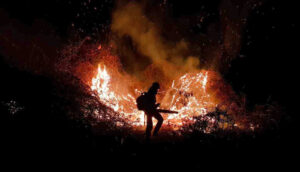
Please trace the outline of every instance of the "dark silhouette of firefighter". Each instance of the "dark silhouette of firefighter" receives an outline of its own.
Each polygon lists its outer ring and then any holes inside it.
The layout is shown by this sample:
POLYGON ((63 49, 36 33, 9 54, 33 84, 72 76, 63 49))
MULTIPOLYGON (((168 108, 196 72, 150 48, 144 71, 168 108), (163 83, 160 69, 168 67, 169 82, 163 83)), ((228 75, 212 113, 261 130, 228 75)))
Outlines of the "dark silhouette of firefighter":
POLYGON ((159 109, 157 108, 161 105, 158 103, 156 103, 156 96, 160 87, 159 83, 156 82, 155 81, 149 89, 148 92, 142 93, 142 95, 137 98, 137 106, 139 110, 143 110, 145 113, 147 117, 146 137, 147 140, 149 140, 151 136, 151 133, 153 128, 153 124, 152 117, 154 117, 157 121, 157 123, 153 132, 153 136, 156 136, 158 133, 163 123, 163 119, 164 120, 160 113, 160 112, 167 113, 178 113, 174 111, 172 111, 159 109))

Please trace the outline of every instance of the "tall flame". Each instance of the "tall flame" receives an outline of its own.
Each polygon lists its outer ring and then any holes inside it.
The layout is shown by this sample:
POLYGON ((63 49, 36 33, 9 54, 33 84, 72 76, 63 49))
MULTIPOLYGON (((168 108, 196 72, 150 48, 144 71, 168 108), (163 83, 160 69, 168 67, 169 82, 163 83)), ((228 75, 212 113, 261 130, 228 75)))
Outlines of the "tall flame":
MULTIPOLYGON (((208 77, 210 71, 200 71, 193 73, 188 73, 176 80, 174 80, 164 94, 161 100, 161 104, 162 108, 180 112, 177 114, 165 114, 163 115, 165 119, 164 125, 168 125, 178 129, 185 124, 194 122, 194 117, 205 116, 209 111, 213 111, 216 105, 207 90, 208 77)), ((98 92, 97 93, 101 102, 112 109, 119 114, 129 123, 134 126, 143 126, 145 121, 144 112, 138 110, 136 106, 136 98, 143 91, 138 89, 129 90, 127 80, 123 78, 114 78, 117 76, 122 77, 120 74, 116 75, 116 70, 110 73, 104 64, 99 64, 97 74, 92 80, 91 90, 98 92), (112 75, 116 76, 112 77, 112 75)))
POLYGON ((126 119, 133 125, 139 126, 144 124, 144 113, 136 108, 136 105, 134 96, 129 93, 125 93, 120 90, 121 89, 113 89, 118 87, 114 86, 111 77, 106 69, 106 66, 100 64, 98 67, 98 72, 96 76, 92 79, 92 84, 91 88, 93 91, 97 91, 100 101, 106 105, 107 106, 111 108, 116 112, 117 112, 126 119))

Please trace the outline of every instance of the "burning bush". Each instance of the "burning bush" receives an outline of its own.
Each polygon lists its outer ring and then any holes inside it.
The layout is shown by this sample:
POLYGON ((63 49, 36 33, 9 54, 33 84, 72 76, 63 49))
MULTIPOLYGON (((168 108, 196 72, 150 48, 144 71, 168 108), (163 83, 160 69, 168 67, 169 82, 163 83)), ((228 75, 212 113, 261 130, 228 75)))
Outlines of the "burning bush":
MULTIPOLYGON (((192 126, 200 121, 206 121, 207 125, 200 127, 203 132, 211 132, 218 128, 227 129, 232 129, 237 128, 247 130, 252 130, 260 125, 250 124, 249 118, 246 111, 244 99, 238 96, 222 78, 219 74, 211 69, 195 69, 180 76, 166 77, 160 81, 162 88, 158 95, 158 102, 162 102, 160 107, 180 112, 178 114, 164 115, 165 121, 164 123, 165 129, 181 130, 186 126, 192 126), (221 110, 223 113, 216 112, 221 110), (217 115, 209 115, 213 113, 217 115)), ((59 65, 64 67, 69 66, 70 68, 66 70, 80 79, 93 97, 97 98, 108 110, 98 109, 96 105, 90 113, 89 111, 90 116, 99 121, 111 120, 117 127, 129 126, 139 130, 144 128, 145 122, 145 114, 137 109, 135 99, 148 88, 150 82, 144 82, 134 75, 127 73, 123 68, 121 61, 117 55, 113 55, 113 47, 85 40, 79 44, 67 47, 64 52, 65 57, 59 65)), ((148 66, 140 76, 147 78, 148 75, 159 73, 159 68, 153 64, 148 66)), ((85 106, 90 106, 87 101, 85 106)))

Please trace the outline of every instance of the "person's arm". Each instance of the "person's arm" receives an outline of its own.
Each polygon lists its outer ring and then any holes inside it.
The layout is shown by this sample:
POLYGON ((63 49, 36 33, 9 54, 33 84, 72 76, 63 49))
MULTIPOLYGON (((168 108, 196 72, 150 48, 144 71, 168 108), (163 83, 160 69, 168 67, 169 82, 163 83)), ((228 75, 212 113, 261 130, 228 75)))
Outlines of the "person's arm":
POLYGON ((160 103, 156 103, 156 95, 153 97, 154 99, 155 108, 158 108, 160 105, 160 103))

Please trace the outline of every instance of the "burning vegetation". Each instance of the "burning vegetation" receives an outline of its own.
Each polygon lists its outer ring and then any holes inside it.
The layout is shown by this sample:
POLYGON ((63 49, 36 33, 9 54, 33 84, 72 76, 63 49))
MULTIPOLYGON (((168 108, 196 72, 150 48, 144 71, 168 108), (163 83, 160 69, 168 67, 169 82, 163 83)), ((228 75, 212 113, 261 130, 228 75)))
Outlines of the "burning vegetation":
MULTIPOLYGON (((145 78, 150 75, 152 77, 158 73, 163 76, 157 78, 162 87, 157 97, 157 101, 161 103, 162 108, 180 112, 177 114, 163 114, 164 121, 162 130, 169 131, 181 131, 190 126, 197 130, 208 133, 215 131, 216 129, 229 130, 239 130, 250 131, 261 127, 251 121, 244 106, 244 99, 240 97, 232 90, 231 86, 224 81, 219 73, 210 69, 197 69, 169 78, 164 76, 160 69, 151 64, 140 75, 144 75, 145 78), (205 127, 199 126, 199 122, 204 123, 205 127)), ((137 109, 136 98, 141 94, 147 90, 152 81, 142 81, 135 75, 127 73, 124 69, 119 57, 113 54, 113 48, 103 45, 99 45, 92 43, 79 43, 80 47, 72 46, 72 51, 68 47, 65 51, 69 58, 71 53, 75 49, 76 54, 82 49, 89 47, 84 51, 85 60, 77 62, 76 67, 72 67, 73 74, 81 79, 85 85, 87 85, 91 91, 91 95, 97 99, 110 110, 92 108, 92 116, 97 122, 106 121, 110 121, 118 127, 129 127, 135 130, 144 130, 145 124, 145 116, 144 112, 137 109)))
MULTIPOLYGON (((164 121, 162 129, 166 131, 176 131, 180 132, 190 127, 194 130, 209 133, 219 130, 235 130, 252 131, 260 129, 273 118, 280 118, 276 106, 267 105, 257 106, 250 110, 246 108, 246 95, 236 93, 223 77, 222 73, 227 66, 240 50, 241 32, 246 22, 245 20, 250 10, 247 8, 252 2, 238 8, 240 20, 227 21, 233 17, 223 9, 234 7, 234 2, 220 4, 220 28, 209 28, 206 35, 191 39, 189 35, 183 31, 179 33, 181 25, 164 17, 160 20, 166 10, 166 3, 161 4, 160 8, 154 9, 145 4, 138 1, 118 1, 112 13, 109 28, 102 36, 86 37, 82 39, 72 39, 68 45, 62 45, 61 53, 52 53, 57 51, 51 49, 51 56, 47 59, 46 55, 42 55, 49 63, 42 61, 39 54, 34 56, 36 49, 32 48, 33 54, 29 60, 21 55, 11 61, 18 61, 20 68, 56 77, 71 76, 80 80, 72 83, 81 85, 85 98, 79 101, 81 115, 95 125, 104 121, 112 124, 117 127, 129 127, 135 130, 144 130, 145 124, 145 114, 137 109, 136 98, 148 89, 152 82, 157 81, 162 85, 156 100, 161 103, 161 108, 179 112, 176 114, 163 114, 164 121), (148 12, 152 10, 156 11, 155 15, 148 12), (92 96, 92 101, 88 100, 88 96, 92 96), (53 57, 55 62, 50 61, 53 57)), ((14 40, 6 38, 7 46, 14 40)), ((42 42, 52 43, 48 39, 42 42)), ((21 44, 15 44, 19 47, 25 47, 21 44)), ((38 48, 38 52, 44 52, 38 48)), ((199 21, 203 23, 203 18, 199 21)), ((9 51, 8 47, 5 52, 9 51)))
MULTIPOLYGON (((162 114, 165 120, 163 124, 163 130, 175 131, 181 131, 190 126, 197 130, 208 133, 218 130, 235 130, 252 131, 262 127, 261 119, 257 120, 253 120, 253 111, 249 112, 245 106, 245 97, 241 95, 236 94, 231 87, 222 77, 219 71, 217 60, 221 58, 222 54, 216 53, 212 57, 211 63, 201 64, 201 53, 198 57, 193 51, 194 45, 183 39, 176 41, 169 41, 163 37, 161 29, 145 15, 145 5, 135 2, 124 3, 120 3, 114 11, 112 16, 111 33, 107 35, 107 41, 96 41, 88 37, 79 42, 71 44, 65 47, 62 53, 62 59, 58 67, 62 71, 69 72, 81 80, 91 91, 91 95, 97 99, 110 110, 108 111, 101 109, 94 108, 91 115, 98 121, 109 120, 119 127, 128 126, 136 130, 144 129, 145 125, 145 114, 137 109, 136 98, 142 93, 146 91, 153 81, 158 81, 162 86, 156 100, 161 103, 161 108, 176 111, 179 114, 162 114), (203 124, 199 128, 199 122, 203 124)), ((217 47, 213 47, 218 51, 217 47)))
MULTIPOLYGON (((209 77, 214 77, 213 71, 201 70, 185 74, 177 79, 172 80, 171 84, 165 83, 161 83, 165 89, 160 92, 158 101, 161 102, 161 107, 180 112, 177 114, 169 114, 164 116, 165 120, 164 125, 171 126, 173 130, 184 125, 190 124, 196 122, 196 117, 207 118, 211 124, 214 120, 213 117, 206 117, 207 112, 213 112, 218 105, 218 101, 213 94, 215 90, 211 90, 210 86, 212 82, 209 77)), ((96 76, 92 77, 91 88, 94 92, 95 91, 100 101, 118 113, 130 124, 135 127, 141 126, 145 125, 145 116, 142 111, 138 111, 136 103, 136 99, 141 93, 145 91, 147 87, 136 79, 126 74, 121 74, 118 69, 114 69, 112 66, 108 67, 104 64, 99 64, 96 76)), ((96 117, 100 119, 103 118, 103 114, 96 112, 96 117)))
POLYGON ((40 1, 36 0, 18 1, 10 0, 8 6, 0 6, 0 73, 1 77, 0 104, 0 115, 4 133, 2 141, 8 153, 3 156, 14 165, 19 161, 23 164, 42 161, 54 164, 56 160, 61 159, 63 164, 83 164, 87 162, 85 168, 95 165, 96 169, 112 168, 131 169, 165 169, 169 171, 181 169, 185 171, 202 170, 206 164, 210 169, 218 164, 222 168, 237 164, 250 163, 244 167, 264 164, 270 167, 268 160, 282 164, 282 159, 290 161, 285 167, 290 167, 296 155, 290 155, 298 149, 296 117, 299 111, 297 97, 294 93, 299 89, 295 83, 298 66, 294 59, 298 44, 294 44, 291 40, 297 42, 294 9, 297 5, 280 1, 248 0, 171 1, 165 0, 122 0, 40 1), (152 106, 148 109, 140 105, 143 96, 152 106), (284 10, 284 3, 293 8, 284 10), (28 154, 37 159, 28 158, 28 154))

